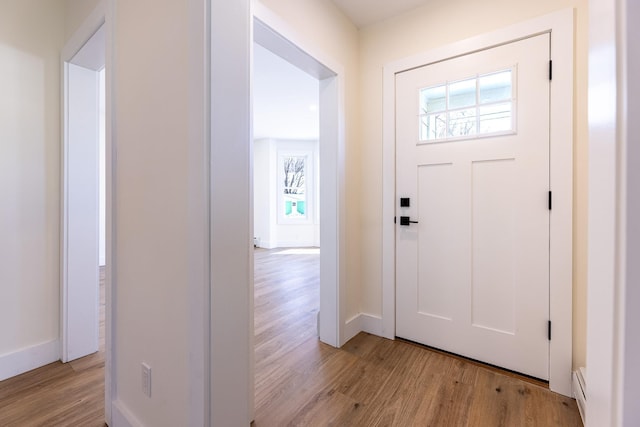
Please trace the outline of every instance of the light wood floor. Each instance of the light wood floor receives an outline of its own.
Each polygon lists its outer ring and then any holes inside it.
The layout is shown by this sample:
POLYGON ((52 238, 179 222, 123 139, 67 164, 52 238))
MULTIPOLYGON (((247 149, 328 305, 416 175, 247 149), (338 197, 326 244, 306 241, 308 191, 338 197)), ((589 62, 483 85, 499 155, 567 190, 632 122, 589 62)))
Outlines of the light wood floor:
MULTIPOLYGON (((551 392, 544 387, 462 359, 456 358, 401 341, 392 341, 361 333, 339 350, 318 342, 316 335, 316 319, 318 308, 318 254, 288 255, 279 250, 260 250, 255 251, 256 397, 256 427, 305 426, 514 426, 582 426, 575 401, 551 392)), ((0 426, 44 426, 103 427, 104 395, 104 322, 101 322, 101 352, 68 364, 54 363, 0 383, 0 426)), ((100 310, 104 320, 104 305, 100 310)))
POLYGON ((277 250, 256 250, 255 314, 256 340, 256 402, 255 427, 290 426, 510 426, 582 426, 575 401, 549 391, 545 386, 483 365, 447 355, 399 340, 393 341, 361 333, 339 350, 319 342, 316 336, 316 316, 318 309, 318 255, 283 255, 277 250))
POLYGON ((55 427, 61 426, 68 427, 104 427, 104 313, 105 306, 104 285, 104 269, 100 270, 100 303, 99 352, 66 364, 56 362, 7 380, 0 382, 0 427, 36 427, 40 426, 55 427))

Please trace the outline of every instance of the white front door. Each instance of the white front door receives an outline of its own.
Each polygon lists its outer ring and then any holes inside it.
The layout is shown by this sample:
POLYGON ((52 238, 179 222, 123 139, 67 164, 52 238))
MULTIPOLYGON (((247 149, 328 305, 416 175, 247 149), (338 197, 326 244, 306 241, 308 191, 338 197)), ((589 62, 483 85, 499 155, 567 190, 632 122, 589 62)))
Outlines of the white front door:
POLYGON ((396 77, 396 293, 396 335, 414 341, 539 378, 548 379, 549 353, 548 331, 549 305, 549 34, 544 34, 399 73, 396 77))

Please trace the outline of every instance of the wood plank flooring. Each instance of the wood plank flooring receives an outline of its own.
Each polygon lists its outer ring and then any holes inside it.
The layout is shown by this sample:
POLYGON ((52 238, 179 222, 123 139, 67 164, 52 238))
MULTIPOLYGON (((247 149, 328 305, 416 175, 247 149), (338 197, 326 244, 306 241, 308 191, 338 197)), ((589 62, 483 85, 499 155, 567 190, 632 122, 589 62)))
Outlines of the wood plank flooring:
POLYGON ((399 340, 391 341, 361 332, 341 349, 335 349, 319 342, 316 336, 316 316, 318 309, 318 255, 288 255, 279 250, 260 250, 256 251, 255 313, 256 341, 256 400, 255 427, 290 426, 479 426, 582 426, 575 401, 549 391, 544 385, 490 367, 399 340))
MULTIPOLYGON (((255 251, 256 413, 254 427, 307 426, 541 426, 582 426, 575 401, 551 392, 544 387, 484 366, 399 340, 393 341, 361 333, 339 350, 319 342, 315 333, 319 297, 318 254, 293 255, 284 250, 259 250, 255 251)), ((101 327, 102 351, 68 364, 54 363, 0 383, 0 427, 68 426, 92 427, 103 426, 104 378, 104 323, 101 327)))
POLYGON ((0 427, 59 427, 104 427, 104 313, 105 308, 104 283, 104 268, 100 269, 100 303, 99 352, 66 364, 56 362, 7 380, 0 382, 0 427))

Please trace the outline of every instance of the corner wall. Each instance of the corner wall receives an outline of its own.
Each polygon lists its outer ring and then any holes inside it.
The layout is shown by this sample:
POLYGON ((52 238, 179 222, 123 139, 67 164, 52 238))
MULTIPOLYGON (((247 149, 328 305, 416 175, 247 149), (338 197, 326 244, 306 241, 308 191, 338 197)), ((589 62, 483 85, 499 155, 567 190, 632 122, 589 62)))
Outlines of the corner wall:
POLYGON ((384 65, 390 62, 470 37, 488 32, 560 9, 576 8, 575 110, 574 137, 574 303, 574 366, 584 366, 586 346, 586 304, 587 232, 586 227, 587 205, 587 124, 586 101, 587 79, 587 0, 545 0, 533 2, 526 0, 509 1, 495 0, 476 2, 465 0, 434 0, 428 5, 397 17, 362 29, 360 33, 360 115, 368 119, 362 121, 361 139, 366 142, 367 149, 361 151, 362 171, 361 182, 367 184, 362 186, 361 205, 362 224, 360 249, 362 253, 362 312, 380 316, 382 308, 382 283, 380 270, 368 267, 381 265, 382 251, 381 240, 382 212, 382 70, 384 65))
POLYGON ((114 421, 124 419, 132 425, 161 426, 203 425, 205 416, 208 335, 205 327, 208 317, 208 207, 206 166, 208 155, 205 136, 206 105, 205 2, 196 0, 166 1, 136 0, 113 0, 110 19, 113 39, 110 78, 114 181, 112 189, 113 213, 112 303, 114 310, 112 377, 114 421), (142 362, 151 367, 151 396, 144 395, 141 385, 142 362))
POLYGON ((59 359, 59 298, 60 148, 60 82, 60 53, 64 40, 64 9, 59 1, 7 0, 0 4, 0 103, 0 196, 0 292, 0 380, 59 359))

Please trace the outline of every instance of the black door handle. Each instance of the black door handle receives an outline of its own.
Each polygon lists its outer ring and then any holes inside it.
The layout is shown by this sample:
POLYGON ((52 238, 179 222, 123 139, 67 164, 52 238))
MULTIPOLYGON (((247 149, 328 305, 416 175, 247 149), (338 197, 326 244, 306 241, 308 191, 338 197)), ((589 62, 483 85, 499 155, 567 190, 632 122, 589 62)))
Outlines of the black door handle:
POLYGON ((412 223, 418 223, 418 221, 411 221, 409 216, 400 216, 400 225, 403 226, 408 226, 412 223))

